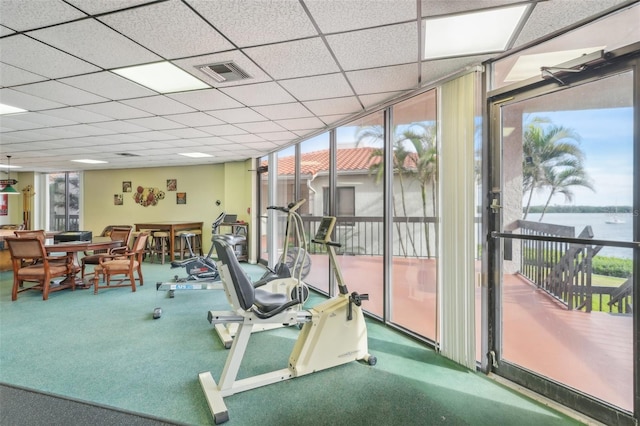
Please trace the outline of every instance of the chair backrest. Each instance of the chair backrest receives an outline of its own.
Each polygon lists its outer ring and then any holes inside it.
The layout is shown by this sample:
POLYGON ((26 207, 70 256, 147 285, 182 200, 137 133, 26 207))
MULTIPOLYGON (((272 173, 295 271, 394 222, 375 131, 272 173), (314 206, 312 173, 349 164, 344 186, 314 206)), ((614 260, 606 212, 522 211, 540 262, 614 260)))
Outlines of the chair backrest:
POLYGON ((128 228, 132 230, 134 228, 130 225, 109 225, 105 227, 100 235, 102 237, 109 237, 114 229, 117 228, 128 228))
POLYGON ((42 241, 44 241, 46 237, 45 232, 44 230, 16 230, 15 229, 14 234, 17 238, 32 238, 34 237, 39 239, 42 241))
POLYGON ((232 247, 223 239, 214 239, 214 243, 218 257, 222 264, 227 266, 236 296, 241 308, 248 311, 253 305, 255 301, 255 290, 249 278, 241 267, 232 247))
POLYGON ((128 246, 130 237, 132 232, 132 227, 115 227, 112 228, 109 236, 112 241, 116 241, 119 240, 123 242, 122 246, 128 246))
POLYGON ((23 230, 24 228, 24 224, 3 224, 5 225, 0 225, 0 229, 13 230, 23 230))
MULTIPOLYGON (((46 261, 46 253, 43 240, 36 236, 23 236, 19 237, 6 237, 5 240, 8 244, 11 256, 13 260, 32 259, 36 260, 39 259, 46 261)), ((14 265, 18 263, 14 261, 14 265)))
POLYGON ((134 241, 131 251, 131 252, 136 253, 143 254, 146 246, 146 244, 149 234, 145 232, 140 232, 142 233, 139 233, 134 241))

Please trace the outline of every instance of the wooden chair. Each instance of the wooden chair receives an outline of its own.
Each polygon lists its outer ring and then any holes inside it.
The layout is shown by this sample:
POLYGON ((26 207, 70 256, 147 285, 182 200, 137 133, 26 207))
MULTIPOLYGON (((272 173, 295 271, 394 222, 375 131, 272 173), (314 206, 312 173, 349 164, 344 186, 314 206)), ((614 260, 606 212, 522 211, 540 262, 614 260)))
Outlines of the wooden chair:
POLYGON ((132 292, 136 292, 136 288, 134 272, 137 274, 140 285, 143 285, 143 277, 141 267, 147 241, 149 235, 146 233, 140 233, 135 240, 132 249, 123 253, 116 253, 99 256, 99 263, 94 269, 94 294, 98 293, 99 288, 122 287, 131 286, 132 292), (115 284, 111 285, 111 279, 113 275, 126 275, 115 284), (100 274, 104 275, 106 286, 99 286, 100 274))
POLYGON ((132 227, 110 227, 108 234, 112 241, 117 241, 119 240, 123 242, 122 246, 101 253, 99 252, 89 253, 85 252, 85 256, 81 260, 81 279, 85 279, 85 271, 86 265, 98 265, 101 256, 114 254, 127 251, 130 237, 132 232, 132 227))
POLYGON ((43 300, 47 300, 50 292, 71 288, 75 291, 75 280, 71 280, 67 283, 63 282, 52 287, 51 279, 58 277, 67 277, 73 272, 73 259, 71 255, 59 256, 48 256, 43 241, 37 237, 23 237, 6 237, 5 240, 8 245, 11 256, 13 271, 13 278, 12 301, 17 300, 18 293, 27 290, 41 290, 43 294, 43 300), (24 287, 24 282, 35 282, 38 284, 28 287, 24 287), (33 259, 35 263, 24 265, 24 259, 33 259))

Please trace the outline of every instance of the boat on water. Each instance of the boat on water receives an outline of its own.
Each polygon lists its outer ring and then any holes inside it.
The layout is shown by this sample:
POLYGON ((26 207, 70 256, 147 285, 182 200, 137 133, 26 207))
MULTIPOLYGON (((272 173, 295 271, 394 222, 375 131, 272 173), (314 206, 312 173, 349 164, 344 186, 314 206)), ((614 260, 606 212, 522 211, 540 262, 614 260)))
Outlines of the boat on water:
POLYGON ((605 221, 605 223, 610 224, 622 224, 626 223, 625 221, 617 216, 613 215, 615 216, 612 216, 605 221))

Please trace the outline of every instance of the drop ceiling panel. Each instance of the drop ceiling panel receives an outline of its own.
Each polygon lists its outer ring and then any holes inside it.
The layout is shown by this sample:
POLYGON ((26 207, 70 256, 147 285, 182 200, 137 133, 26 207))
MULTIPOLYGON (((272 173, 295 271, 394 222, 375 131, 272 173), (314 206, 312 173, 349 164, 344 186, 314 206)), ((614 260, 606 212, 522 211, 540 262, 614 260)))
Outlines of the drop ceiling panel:
POLYGON ((256 106, 283 103, 288 103, 296 100, 279 86, 275 83, 260 83, 244 86, 239 86, 222 88, 219 90, 247 106, 256 106))
POLYGON ((347 96, 353 95, 353 91, 350 87, 347 81, 342 74, 331 74, 328 75, 309 77, 281 81, 280 83, 285 89, 299 100, 303 101, 310 100, 331 98, 347 96))
POLYGON ((112 100, 117 100, 141 97, 152 96, 158 93, 142 86, 111 72, 102 72, 67 78, 59 79, 60 82, 112 100))
POLYGON ((69 120, 73 120, 80 123, 95 123, 109 121, 113 118, 108 117, 75 107, 67 107, 65 108, 56 109, 44 111, 43 110, 42 114, 69 120))
POLYGON ((19 68, 41 75, 51 78, 57 78, 98 71, 99 68, 80 59, 74 57, 23 35, 16 35, 2 40, 2 52, 1 61, 19 68))
POLYGON ((341 71, 320 37, 310 39, 301 40, 245 49, 246 53, 268 73, 273 79, 282 79, 300 77, 311 75, 334 73, 341 71))
POLYGON ((167 134, 171 135, 177 138, 182 138, 186 139, 193 138, 199 138, 206 137, 210 136, 210 134, 195 128, 182 128, 178 129, 170 129, 162 131, 167 134))
POLYGON ((490 55, 480 55, 478 56, 474 56, 458 58, 454 58, 431 61, 424 61, 422 64, 422 82, 425 83, 436 81, 438 77, 454 74, 458 71, 463 70, 467 67, 476 64, 478 64, 492 56, 490 55))
POLYGON ((178 128, 185 127, 180 124, 162 117, 147 117, 143 118, 137 118, 128 120, 129 123, 136 124, 149 129, 154 130, 162 130, 178 128))
POLYGON ((13 89, 0 89, 0 102, 9 105, 30 111, 34 111, 64 107, 65 105, 39 97, 30 95, 13 89))
POLYGON ((282 120, 275 120, 275 122, 283 127, 288 130, 294 131, 298 130, 313 129, 324 128, 324 123, 316 117, 312 117, 310 118, 305 118, 282 120))
POLYGON ((167 2, 150 5, 125 12, 109 14, 99 19, 114 29, 151 50, 157 54, 167 59, 206 54, 218 51, 233 49, 233 45, 226 40, 214 29, 184 4, 179 2, 167 2))
POLYGON ((281 131, 279 132, 257 133, 256 134, 266 140, 271 141, 290 141, 298 137, 294 133, 287 131, 281 131))
POLYGON ((130 119, 150 116, 153 114, 123 104, 119 102, 106 102, 106 103, 87 105, 80 107, 82 109, 106 116, 115 119, 130 119))
POLYGON ((249 108, 239 108, 235 109, 229 109, 216 111, 212 111, 208 112, 208 114, 221 120, 231 124, 240 123, 252 122, 259 121, 266 121, 266 118, 261 115, 253 110, 249 108))
POLYGON ((207 89, 203 90, 193 91, 183 93, 169 94, 167 96, 175 100, 191 107, 197 110, 208 111, 232 108, 238 108, 243 106, 242 104, 216 89, 207 89))
POLYGON ((216 118, 209 114, 202 112, 192 112, 194 113, 179 114, 166 116, 167 119, 177 122, 185 126, 196 127, 224 124, 224 122, 216 118))
POLYGON ((97 14, 109 12, 120 9, 128 8, 140 5, 148 2, 151 0, 66 0, 67 2, 72 4, 83 11, 89 14, 97 14))
POLYGON ((313 36, 317 35, 316 31, 300 3, 296 1, 266 0, 258 1, 246 1, 224 0, 213 1, 205 0, 186 0, 193 7, 219 31, 226 35, 234 44, 240 47, 253 46, 313 36))
POLYGON ((359 98, 362 103, 367 110, 371 107, 382 104, 394 98, 401 96, 408 92, 387 92, 385 93, 380 93, 365 95, 360 95, 359 98))
POLYGON ((74 120, 69 120, 48 115, 45 113, 29 112, 15 116, 18 120, 27 122, 31 123, 35 126, 40 127, 51 127, 71 125, 79 123, 74 120))
POLYGON ((21 0, 3 0, 1 5, 0 24, 4 25, 17 31, 22 31, 51 25, 70 20, 84 18, 86 15, 60 0, 39 1, 37 6, 32 2, 21 0))
POLYGON ((346 98, 337 98, 304 102, 304 105, 316 115, 345 114, 354 114, 363 111, 363 108, 359 101, 356 97, 348 97, 346 98))
POLYGON ((92 94, 83 90, 68 86, 56 81, 47 81, 15 87, 18 91, 36 96, 66 105, 80 105, 90 103, 97 103, 107 101, 108 99, 92 94))
POLYGON ((125 121, 107 121, 109 122, 95 123, 94 126, 109 130, 115 133, 129 133, 144 132, 148 130, 147 128, 125 121))
POLYGON ((290 103, 288 104, 283 104, 253 107, 254 110, 271 120, 279 119, 308 117, 314 115, 300 103, 290 103))
POLYGON ((464 12, 471 10, 475 10, 502 6, 517 3, 521 3, 521 0, 474 0, 469 2, 465 2, 445 0, 421 0, 421 6, 422 16, 433 16, 450 14, 464 12))
POLYGON ((159 61, 161 58, 95 20, 89 19, 34 31, 27 34, 31 36, 55 47, 103 68, 115 68, 144 63, 159 61))
POLYGON ((200 127, 199 129, 208 133, 214 136, 223 136, 243 134, 247 133, 247 132, 233 125, 227 124, 226 125, 210 126, 200 127))
POLYGON ((353 86, 358 95, 405 90, 409 90, 418 87, 418 67, 414 64, 387 67, 360 71, 354 71, 346 73, 348 78, 353 86))
POLYGON ((252 133, 273 132, 277 132, 285 130, 276 123, 269 121, 261 121, 263 122, 244 123, 236 124, 236 126, 248 132, 252 133))
POLYGON ((0 36, 4 36, 9 35, 14 33, 16 32, 4 26, 0 25, 0 36))
POLYGON ((396 1, 353 0, 328 2, 324 0, 305 0, 305 4, 310 11, 321 30, 325 33, 339 32, 404 22, 411 20, 416 20, 417 7, 415 2, 406 0, 396 1))
POLYGON ((251 134, 245 134, 241 135, 233 135, 227 136, 224 138, 232 142, 243 143, 264 142, 264 139, 263 139, 258 136, 251 134))
POLYGON ((419 55, 416 41, 418 36, 416 23, 409 23, 354 32, 327 37, 327 41, 345 71, 352 70, 415 62, 419 55), (354 46, 359 46, 355 50, 354 46))
MULTIPOLYGON (((29 72, 13 66, 0 62, 0 76, 2 76, 0 83, 3 87, 25 84, 46 80, 47 78, 34 73, 29 72)), ((3 58, 0 55, 0 60, 3 58)))
POLYGON ((157 115, 179 114, 193 112, 196 110, 184 104, 162 95, 155 96, 135 99, 123 100, 121 102, 126 105, 157 115))

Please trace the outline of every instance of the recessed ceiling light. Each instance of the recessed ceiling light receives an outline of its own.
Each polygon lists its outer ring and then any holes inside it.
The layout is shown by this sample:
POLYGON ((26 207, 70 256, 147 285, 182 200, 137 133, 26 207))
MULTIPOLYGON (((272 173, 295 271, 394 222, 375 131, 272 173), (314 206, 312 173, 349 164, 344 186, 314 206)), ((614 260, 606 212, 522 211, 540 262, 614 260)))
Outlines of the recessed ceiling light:
POLYGON ((504 51, 520 21, 530 5, 520 5, 441 17, 424 19, 425 48, 424 59, 504 51))
POLYGON ((27 112, 27 110, 0 103, 0 115, 18 113, 27 112))
POLYGON ((196 158, 213 157, 213 155, 204 153, 194 152, 192 153, 179 153, 179 155, 185 156, 187 157, 196 158))
POLYGON ((209 88, 209 86, 180 68, 168 62, 156 63, 117 69, 113 70, 113 72, 144 86, 161 93, 168 93, 209 88))
POLYGON ((91 164, 98 164, 109 163, 106 161, 99 160, 83 159, 80 159, 76 160, 70 160, 74 162, 75 162, 91 164))

